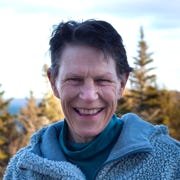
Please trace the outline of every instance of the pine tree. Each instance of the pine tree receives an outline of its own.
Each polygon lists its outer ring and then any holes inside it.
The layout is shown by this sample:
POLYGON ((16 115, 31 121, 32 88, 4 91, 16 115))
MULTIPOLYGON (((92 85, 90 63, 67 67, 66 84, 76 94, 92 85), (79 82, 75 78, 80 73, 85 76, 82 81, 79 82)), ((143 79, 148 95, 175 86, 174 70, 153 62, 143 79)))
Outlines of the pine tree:
POLYGON ((144 39, 144 32, 142 26, 140 29, 140 39, 138 43, 138 56, 133 58, 135 59, 134 63, 135 67, 133 72, 130 78, 131 88, 131 95, 128 97, 132 99, 132 105, 131 107, 133 112, 139 115, 143 118, 152 122, 156 122, 156 124, 159 120, 157 118, 158 115, 160 110, 159 109, 160 105, 158 101, 158 95, 159 97, 158 89, 156 85, 156 75, 152 74, 152 70, 156 69, 153 67, 149 67, 153 60, 151 57, 153 53, 149 53, 148 51, 148 47, 146 42, 144 39))
POLYGON ((21 145, 22 147, 28 144, 29 142, 30 136, 35 132, 42 127, 47 124, 46 121, 47 123, 46 117, 43 115, 42 110, 43 109, 39 108, 38 101, 34 96, 32 91, 30 91, 30 97, 28 98, 26 98, 26 105, 25 107, 20 109, 20 113, 18 114, 18 118, 19 126, 21 126, 21 135, 22 133, 21 141, 21 145))
POLYGON ((171 96, 171 105, 168 112, 169 118, 169 122, 166 124, 169 126, 170 134, 171 136, 180 141, 180 93, 176 92, 175 93, 175 97, 176 95, 177 93, 177 98, 176 96, 174 100, 173 99, 171 96))
POLYGON ((26 107, 21 109, 17 119, 18 119, 19 124, 22 128, 22 138, 21 143, 22 147, 28 144, 29 142, 30 136, 39 129, 47 125, 60 120, 64 118, 63 112, 59 101, 53 94, 49 86, 47 77, 45 72, 47 71, 47 65, 44 65, 43 70, 43 76, 45 77, 45 81, 47 86, 47 91, 42 99, 36 99, 34 96, 32 90, 30 93, 30 97, 25 100, 27 100, 26 107))
MULTIPOLYGON (((6 166, 8 162, 10 157, 11 157, 11 152, 9 147, 10 143, 11 142, 12 142, 17 138, 16 127, 14 121, 14 116, 13 116, 9 113, 8 108, 9 105, 12 100, 12 99, 5 100, 3 97, 5 92, 4 91, 0 91, 0 180, 6 166)), ((0 83, 0 87, 2 86, 0 83)))
POLYGON ((48 124, 59 121, 60 120, 64 119, 64 116, 59 99, 58 99, 54 96, 52 92, 49 92, 45 94, 39 106, 42 110, 42 112, 44 115, 48 120, 48 124))
POLYGON ((116 113, 118 116, 122 116, 122 115, 127 113, 132 112, 132 99, 129 97, 131 93, 131 91, 127 89, 125 89, 123 96, 122 95, 121 99, 119 99, 117 103, 116 113))
POLYGON ((159 101, 161 102, 161 111, 160 116, 162 120, 163 118, 163 123, 168 126, 170 133, 170 135, 176 139, 180 140, 180 110, 179 112, 180 106, 180 92, 176 91, 169 91, 166 89, 164 89, 160 91, 160 97, 159 101))
POLYGON ((50 86, 49 81, 47 77, 47 74, 46 74, 48 66, 45 64, 44 63, 43 70, 43 76, 45 79, 46 86, 47 88, 47 92, 45 93, 40 105, 40 106, 43 110, 44 115, 49 119, 49 123, 55 122, 63 119, 64 118, 64 114, 61 106, 60 100, 58 99, 54 96, 50 86))

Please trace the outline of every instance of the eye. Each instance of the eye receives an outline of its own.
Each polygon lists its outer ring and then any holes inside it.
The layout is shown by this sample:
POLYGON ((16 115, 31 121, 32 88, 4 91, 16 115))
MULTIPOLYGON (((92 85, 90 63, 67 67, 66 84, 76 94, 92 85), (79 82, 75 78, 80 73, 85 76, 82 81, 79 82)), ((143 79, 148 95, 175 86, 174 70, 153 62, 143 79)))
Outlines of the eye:
POLYGON ((102 78, 100 79, 96 79, 96 83, 102 85, 109 85, 111 82, 112 81, 108 79, 104 79, 102 78))
POLYGON ((82 79, 78 78, 69 78, 66 80, 71 81, 80 81, 82 79))
POLYGON ((70 84, 75 85, 77 85, 81 83, 82 81, 82 79, 77 77, 70 77, 72 78, 67 78, 66 81, 67 82, 70 84))
POLYGON ((110 80, 104 79, 98 79, 95 81, 102 82, 108 82, 110 80))

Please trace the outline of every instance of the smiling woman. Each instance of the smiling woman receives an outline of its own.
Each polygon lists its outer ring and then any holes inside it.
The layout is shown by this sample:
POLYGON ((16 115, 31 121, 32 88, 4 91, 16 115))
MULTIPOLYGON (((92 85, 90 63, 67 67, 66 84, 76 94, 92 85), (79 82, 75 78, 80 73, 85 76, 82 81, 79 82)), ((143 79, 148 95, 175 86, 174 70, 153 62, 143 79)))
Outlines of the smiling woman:
MULTIPOLYGON (((106 58, 102 52, 97 50, 93 48, 80 45, 79 46, 75 45, 75 46, 66 45, 66 47, 63 52, 60 58, 61 64, 60 63, 59 73, 54 84, 52 80, 52 85, 55 93, 57 97, 61 99, 62 104, 70 132, 69 140, 74 141, 80 143, 84 143, 91 140, 101 132, 107 125, 112 116, 116 109, 117 104, 117 100, 121 98, 122 92, 125 86, 127 78, 123 83, 120 79, 117 74, 114 60, 109 56, 106 58)), ((51 75, 49 72, 49 76, 51 80, 51 75)))
POLYGON ((118 117, 115 113, 117 102, 122 96, 129 74, 132 70, 128 63, 126 53, 121 36, 118 33, 109 22, 94 20, 88 20, 83 22, 69 21, 60 23, 53 32, 50 41, 51 65, 47 72, 55 96, 60 99, 65 116, 64 120, 50 125, 40 130, 33 135, 31 139, 31 144, 18 152, 11 160, 7 168, 4 180, 25 179, 33 179, 37 180, 46 179, 71 179, 75 180, 126 179, 179 179, 180 171, 179 167, 180 157, 180 143, 173 139, 168 134, 167 126, 155 126, 143 120, 136 115, 131 113, 118 117))

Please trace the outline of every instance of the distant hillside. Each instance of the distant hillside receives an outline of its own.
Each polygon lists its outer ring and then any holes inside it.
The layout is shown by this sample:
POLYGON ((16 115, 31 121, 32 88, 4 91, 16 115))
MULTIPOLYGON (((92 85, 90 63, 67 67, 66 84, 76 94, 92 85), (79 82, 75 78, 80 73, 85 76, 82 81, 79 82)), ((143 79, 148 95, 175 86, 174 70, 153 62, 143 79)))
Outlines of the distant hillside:
MULTIPOLYGON (((26 106, 27 100, 24 98, 16 98, 12 100, 8 108, 9 112, 13 115, 18 114, 19 113, 21 108, 25 108, 26 106)), ((39 103, 41 100, 42 99, 37 99, 37 103, 39 103)))
POLYGON ((17 98, 19 99, 13 99, 10 104, 8 108, 9 112, 14 115, 14 114, 18 114, 20 111, 20 109, 26 106, 26 99, 21 98, 23 99, 17 98))

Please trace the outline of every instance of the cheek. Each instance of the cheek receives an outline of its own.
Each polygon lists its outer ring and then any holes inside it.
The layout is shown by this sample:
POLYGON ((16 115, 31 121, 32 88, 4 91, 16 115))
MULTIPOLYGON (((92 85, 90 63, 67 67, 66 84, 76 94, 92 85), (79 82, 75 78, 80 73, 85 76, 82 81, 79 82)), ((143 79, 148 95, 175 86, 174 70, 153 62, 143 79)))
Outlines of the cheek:
POLYGON ((62 101, 67 101, 65 100, 71 99, 77 96, 78 92, 78 89, 74 87, 69 86, 66 84, 62 84, 62 86, 60 88, 59 93, 62 101))
POLYGON ((119 90, 116 86, 109 86, 101 88, 100 93, 101 91, 100 95, 101 93, 102 98, 106 100, 106 101, 110 103, 111 101, 111 103, 115 103, 119 98, 121 95, 119 94, 121 94, 119 90))

